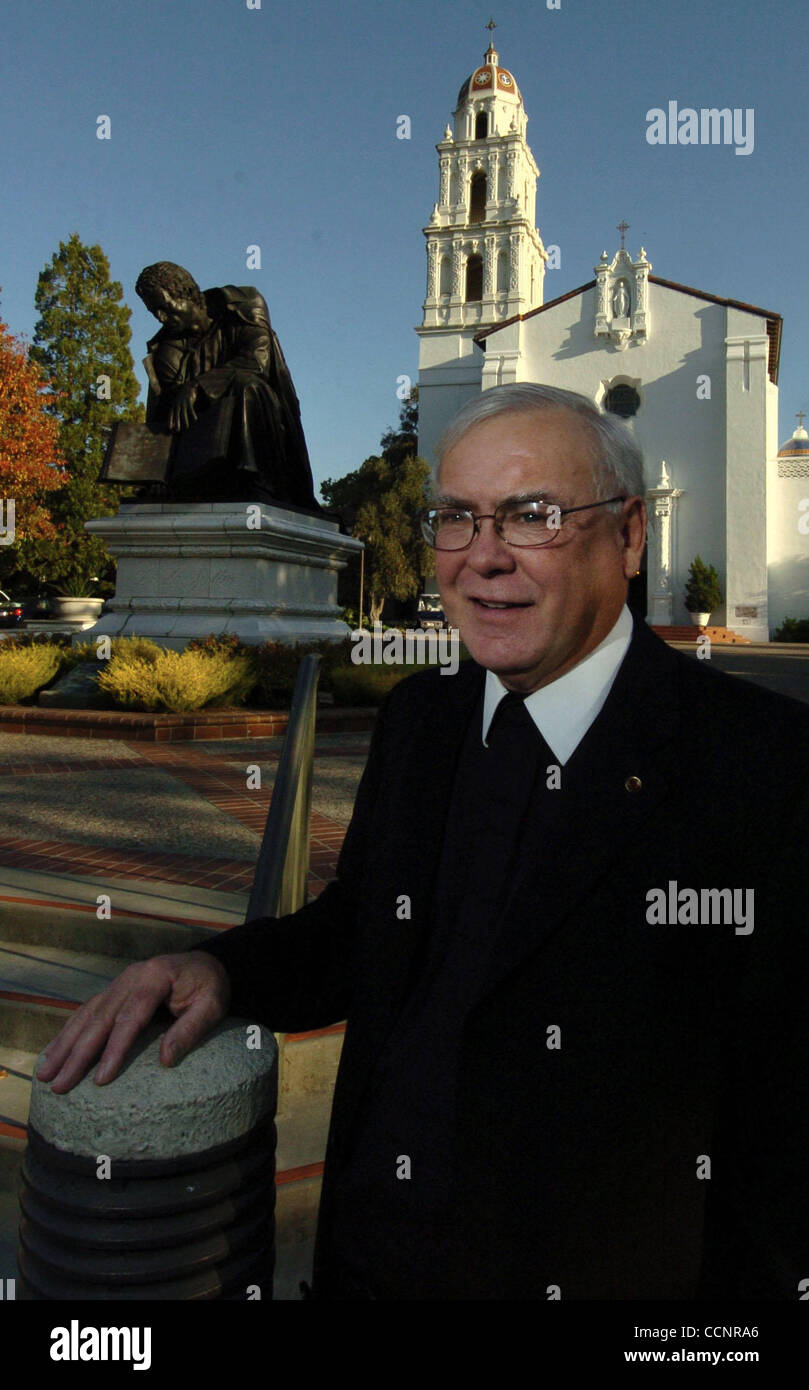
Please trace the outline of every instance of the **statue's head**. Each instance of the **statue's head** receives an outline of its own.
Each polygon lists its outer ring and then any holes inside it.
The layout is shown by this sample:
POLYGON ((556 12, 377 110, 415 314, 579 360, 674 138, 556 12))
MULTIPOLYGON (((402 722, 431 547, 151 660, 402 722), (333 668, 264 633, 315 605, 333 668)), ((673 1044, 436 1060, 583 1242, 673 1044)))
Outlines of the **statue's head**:
POLYGON ((203 326, 207 318, 205 299, 197 283, 185 268, 173 262, 158 262, 143 268, 136 282, 136 292, 150 310, 166 328, 177 333, 203 326))

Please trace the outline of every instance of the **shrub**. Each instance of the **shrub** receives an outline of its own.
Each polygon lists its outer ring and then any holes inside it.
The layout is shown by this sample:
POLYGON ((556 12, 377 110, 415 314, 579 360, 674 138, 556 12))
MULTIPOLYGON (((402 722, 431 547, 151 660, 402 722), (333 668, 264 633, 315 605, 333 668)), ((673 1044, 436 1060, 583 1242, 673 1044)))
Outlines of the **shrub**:
POLYGON ((352 665, 335 669, 332 673, 332 687, 336 704, 354 706, 377 705, 399 681, 412 674, 413 667, 389 667, 352 665))
POLYGON ((809 618, 802 619, 786 617, 773 635, 773 640, 783 642, 809 642, 809 618))
POLYGON ((332 674, 336 668, 350 659, 351 641, 347 639, 341 642, 326 641, 292 644, 277 642, 266 642, 255 649, 256 682, 250 703, 267 708, 290 706, 299 668, 304 656, 309 652, 321 653, 319 690, 332 691, 332 674))
POLYGON ((98 678, 98 688, 109 694, 117 705, 130 709, 182 712, 200 709, 207 706, 240 703, 255 679, 250 658, 246 655, 227 656, 220 653, 211 655, 196 650, 164 651, 158 648, 156 658, 132 655, 127 650, 115 652, 98 678))
MULTIPOLYGON (((153 663, 164 648, 147 638, 135 635, 128 637, 113 637, 110 643, 111 657, 124 656, 130 659, 138 659, 153 663)), ((75 656, 76 660, 82 662, 98 660, 98 639, 75 643, 72 648, 71 655, 75 656)))
POLYGON ((203 638, 193 638, 188 644, 187 650, 199 651, 209 655, 216 655, 220 654, 232 656, 250 653, 253 649, 246 644, 235 634, 225 634, 219 635, 211 634, 203 638))
POLYGON ((721 606, 723 600, 718 574, 714 566, 708 565, 697 555, 691 564, 685 592, 685 606, 688 612, 706 612, 711 613, 721 606))
POLYGON ((24 632, 15 632, 11 640, 15 646, 24 648, 48 646, 67 654, 71 652, 71 638, 65 634, 49 634, 24 632))
POLYGON ((62 665, 62 655, 60 646, 51 644, 5 641, 0 644, 0 705, 14 704, 30 699, 54 678, 62 665))

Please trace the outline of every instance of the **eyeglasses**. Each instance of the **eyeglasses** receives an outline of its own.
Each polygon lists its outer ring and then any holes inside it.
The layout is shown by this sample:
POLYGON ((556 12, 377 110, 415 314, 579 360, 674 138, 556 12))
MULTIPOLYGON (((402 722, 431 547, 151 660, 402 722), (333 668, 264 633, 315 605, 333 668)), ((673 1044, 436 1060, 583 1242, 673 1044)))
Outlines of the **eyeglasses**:
POLYGON ((422 535, 430 546, 438 550, 463 550, 471 545, 483 519, 492 519, 497 533, 506 544, 522 548, 534 548, 548 544, 558 535, 562 525, 562 518, 572 513, 626 501, 626 496, 618 496, 602 501, 565 508, 539 501, 501 504, 494 514, 475 514, 468 510, 443 507, 428 509, 419 513, 422 535))

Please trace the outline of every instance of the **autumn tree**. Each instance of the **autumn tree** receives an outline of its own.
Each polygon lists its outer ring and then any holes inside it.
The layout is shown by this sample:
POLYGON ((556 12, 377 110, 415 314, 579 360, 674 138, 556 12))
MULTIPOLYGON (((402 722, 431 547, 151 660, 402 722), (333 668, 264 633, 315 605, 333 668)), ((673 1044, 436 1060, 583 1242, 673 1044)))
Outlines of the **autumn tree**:
POLYGON ((0 499, 3 503, 3 543, 0 547, 0 587, 9 590, 28 587, 27 561, 33 543, 52 539, 57 534, 49 506, 54 495, 68 483, 67 474, 60 451, 58 422, 47 411, 53 399, 39 367, 29 359, 25 344, 0 319, 0 499), (9 502, 14 510, 13 542, 7 544, 4 537, 11 532, 9 502))
POLYGON ((52 576, 75 584, 96 574, 111 576, 112 564, 101 541, 84 533, 85 520, 117 511, 120 492, 97 482, 109 429, 116 420, 144 418, 130 351, 130 309, 122 302, 122 284, 111 280, 108 259, 99 245, 85 246, 75 232, 59 248, 39 277, 35 301, 39 315, 30 356, 42 367, 55 392, 47 408, 59 422, 60 445, 68 466, 69 480, 54 503, 54 516, 63 544, 51 557, 52 576))
MULTIPOLYGON (((429 465, 416 455, 417 423, 416 401, 411 400, 402 407, 399 430, 387 430, 381 439, 382 455, 370 457, 355 471, 338 480, 325 480, 320 487, 328 508, 342 513, 354 536, 365 542, 365 587, 368 598, 371 624, 380 621, 386 599, 404 600, 415 597, 421 588, 422 578, 432 571, 432 552, 421 537, 417 513, 428 504, 429 465)), ((353 561, 345 573, 352 597, 359 591, 359 561, 353 561)))

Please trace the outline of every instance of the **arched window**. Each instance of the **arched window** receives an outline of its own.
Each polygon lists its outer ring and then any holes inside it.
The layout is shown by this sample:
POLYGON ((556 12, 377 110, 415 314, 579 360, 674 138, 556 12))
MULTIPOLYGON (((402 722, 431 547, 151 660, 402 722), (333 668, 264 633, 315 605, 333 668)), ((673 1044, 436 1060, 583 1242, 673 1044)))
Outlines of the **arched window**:
POLYGON ((607 412, 612 413, 622 418, 630 418, 636 415, 640 407, 640 396, 634 387, 625 383, 618 383, 607 390, 604 399, 604 407, 607 412))
POLYGON ((451 287, 452 277, 450 256, 441 256, 439 276, 439 295, 448 297, 451 293, 451 287))
POLYGON ((469 221, 473 223, 479 223, 484 220, 487 200, 487 178, 485 172, 478 171, 472 175, 471 184, 471 191, 469 221))
POLYGON ((475 140, 485 139, 488 134, 488 116, 485 112, 481 112, 476 115, 475 130, 475 140))
POLYGON ((465 302, 478 302, 482 300, 483 277, 483 264, 481 255, 473 254, 468 257, 466 267, 466 287, 465 302))

